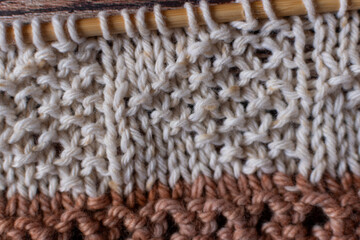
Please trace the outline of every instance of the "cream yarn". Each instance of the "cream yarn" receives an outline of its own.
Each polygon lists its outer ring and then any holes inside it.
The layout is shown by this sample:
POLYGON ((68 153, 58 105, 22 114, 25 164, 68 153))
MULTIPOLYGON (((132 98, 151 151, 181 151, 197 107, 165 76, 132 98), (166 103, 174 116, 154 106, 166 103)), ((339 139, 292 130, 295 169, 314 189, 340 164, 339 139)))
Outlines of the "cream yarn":
POLYGON ((112 36, 109 32, 104 12, 99 15, 104 37, 83 39, 76 32, 73 16, 66 23, 59 17, 54 17, 53 21, 58 41, 52 44, 44 43, 40 35, 38 19, 33 20, 34 45, 23 43, 19 22, 14 22, 16 46, 6 46, 5 29, 1 24, 0 81, 0 190, 7 190, 8 197, 18 193, 32 199, 38 191, 53 197, 57 190, 72 192, 75 196, 84 192, 91 197, 99 196, 111 188, 122 194, 129 194, 136 186, 143 190, 149 190, 157 180, 172 187, 180 178, 191 183, 200 173, 217 179, 225 172, 237 177, 243 174, 259 174, 280 171, 288 174, 299 173, 316 183, 326 171, 333 176, 341 176, 347 169, 360 176, 359 156, 360 152, 360 100, 359 13, 346 11, 345 1, 338 14, 317 15, 311 1, 305 1, 310 16, 277 19, 269 1, 264 1, 269 19, 256 23, 251 14, 251 9, 246 10, 247 21, 228 24, 217 24, 212 19, 205 1, 200 3, 208 26, 197 26, 191 5, 186 3, 190 25, 188 29, 168 29, 158 7, 154 8, 159 31, 148 31, 144 21, 144 9, 138 10, 136 27, 126 20, 127 34, 112 36), (70 39, 64 31, 64 23, 68 26, 70 39))

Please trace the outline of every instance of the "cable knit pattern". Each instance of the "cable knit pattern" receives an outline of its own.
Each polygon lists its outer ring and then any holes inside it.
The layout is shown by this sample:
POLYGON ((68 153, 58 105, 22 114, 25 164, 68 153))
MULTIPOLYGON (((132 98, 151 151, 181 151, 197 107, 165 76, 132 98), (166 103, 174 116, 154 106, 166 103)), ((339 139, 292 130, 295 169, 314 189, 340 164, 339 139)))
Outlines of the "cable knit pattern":
POLYGON ((134 23, 125 9, 121 13, 125 20, 126 34, 112 35, 107 22, 107 13, 99 13, 99 19, 103 36, 96 38, 83 38, 76 30, 76 15, 66 19, 55 15, 52 21, 58 41, 48 44, 42 39, 39 18, 32 21, 33 44, 23 43, 20 20, 13 23, 16 45, 6 44, 5 25, 0 23, 0 158, 0 235, 7 239, 71 239, 73 234, 80 234, 89 239, 214 239, 355 239, 359 237, 360 201, 358 193, 360 189, 360 97, 359 12, 346 12, 347 2, 342 0, 340 12, 318 15, 311 0, 304 0, 309 16, 277 18, 269 0, 263 2, 270 20, 257 20, 253 18, 249 1, 242 0, 246 20, 219 25, 213 20, 206 2, 199 3, 206 25, 198 26, 191 4, 186 4, 190 27, 169 29, 158 5, 154 9, 158 31, 150 31, 145 24, 145 8, 138 9, 134 23))

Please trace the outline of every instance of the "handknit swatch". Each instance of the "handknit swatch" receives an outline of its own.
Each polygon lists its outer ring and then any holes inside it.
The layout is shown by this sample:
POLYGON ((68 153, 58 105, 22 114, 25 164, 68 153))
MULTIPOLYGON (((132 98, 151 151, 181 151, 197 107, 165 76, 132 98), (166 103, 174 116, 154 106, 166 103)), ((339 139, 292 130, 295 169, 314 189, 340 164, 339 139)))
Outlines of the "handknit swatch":
POLYGON ((145 8, 138 9, 134 23, 126 10, 120 11, 125 20, 126 34, 112 35, 108 25, 106 12, 99 14, 103 37, 83 38, 76 31, 75 16, 65 19, 54 15, 52 22, 58 40, 50 44, 42 40, 40 19, 32 20, 33 44, 23 42, 22 21, 14 21, 15 46, 6 42, 5 24, 0 27, 0 239, 285 239, 358 239, 360 235, 360 50, 360 14, 356 11, 346 12, 346 1, 342 1, 339 13, 317 14, 311 0, 303 0, 309 15, 277 18, 269 0, 263 1, 269 20, 257 20, 252 17, 250 3, 243 0, 246 21, 217 24, 212 18, 206 1, 199 2, 206 26, 199 26, 192 5, 186 4, 189 28, 169 29, 158 5, 154 7, 158 30, 150 32, 145 23, 145 8))

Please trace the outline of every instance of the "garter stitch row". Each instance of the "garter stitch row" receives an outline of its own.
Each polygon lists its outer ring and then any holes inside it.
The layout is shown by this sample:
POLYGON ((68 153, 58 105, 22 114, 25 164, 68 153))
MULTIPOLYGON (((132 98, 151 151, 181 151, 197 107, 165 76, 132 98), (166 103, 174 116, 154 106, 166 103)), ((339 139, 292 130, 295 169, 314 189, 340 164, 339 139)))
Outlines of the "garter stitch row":
POLYGON ((107 13, 100 13, 99 18, 103 36, 96 38, 82 38, 76 30, 76 15, 65 19, 55 15, 52 19, 57 42, 45 43, 41 35, 39 18, 31 20, 33 44, 24 43, 21 20, 14 21, 15 47, 6 43, 5 24, 0 25, 0 239, 73 239, 78 236, 87 239, 355 239, 360 238, 360 63, 359 44, 360 15, 357 11, 347 12, 348 1, 341 0, 339 13, 318 14, 312 0, 303 0, 309 15, 278 18, 272 8, 271 0, 262 0, 268 20, 255 20, 248 0, 241 0, 246 20, 223 24, 217 23, 212 19, 207 2, 201 0, 200 7, 207 25, 199 27, 191 4, 186 3, 189 28, 169 29, 158 5, 153 8, 158 31, 150 31, 145 24, 145 7, 136 12, 136 23, 131 21, 127 10, 122 10, 126 34, 111 35, 107 21, 107 13))

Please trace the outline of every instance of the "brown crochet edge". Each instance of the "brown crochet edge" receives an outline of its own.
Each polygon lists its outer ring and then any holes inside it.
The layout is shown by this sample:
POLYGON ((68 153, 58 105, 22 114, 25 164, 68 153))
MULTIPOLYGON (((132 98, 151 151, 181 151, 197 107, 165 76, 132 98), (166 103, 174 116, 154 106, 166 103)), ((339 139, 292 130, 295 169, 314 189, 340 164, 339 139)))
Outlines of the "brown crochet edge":
POLYGON ((0 236, 4 239, 109 239, 182 239, 331 239, 357 239, 360 235, 360 198, 358 194, 360 187, 360 178, 347 172, 341 180, 326 176, 315 186, 300 175, 291 177, 281 173, 271 175, 255 176, 242 176, 238 179, 225 175, 217 181, 201 175, 192 185, 179 181, 172 190, 158 182, 148 194, 137 190, 124 199, 113 191, 95 199, 82 195, 73 200, 67 193, 57 193, 53 199, 39 193, 32 201, 19 196, 15 196, 7 200, 3 195, 0 200, 0 236))

